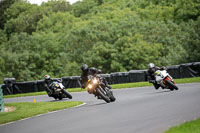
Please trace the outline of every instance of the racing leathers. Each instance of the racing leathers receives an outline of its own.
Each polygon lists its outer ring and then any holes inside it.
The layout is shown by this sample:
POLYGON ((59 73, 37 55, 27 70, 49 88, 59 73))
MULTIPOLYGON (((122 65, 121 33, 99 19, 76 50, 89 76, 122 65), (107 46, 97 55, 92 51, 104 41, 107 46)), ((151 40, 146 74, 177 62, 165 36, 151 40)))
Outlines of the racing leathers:
POLYGON ((157 84, 155 76, 155 72, 158 70, 166 70, 166 67, 155 67, 157 66, 154 67, 150 69, 148 69, 147 74, 147 81, 148 79, 149 83, 153 83, 153 84, 155 88, 156 89, 157 89, 161 86, 163 89, 165 86, 161 84, 157 84))

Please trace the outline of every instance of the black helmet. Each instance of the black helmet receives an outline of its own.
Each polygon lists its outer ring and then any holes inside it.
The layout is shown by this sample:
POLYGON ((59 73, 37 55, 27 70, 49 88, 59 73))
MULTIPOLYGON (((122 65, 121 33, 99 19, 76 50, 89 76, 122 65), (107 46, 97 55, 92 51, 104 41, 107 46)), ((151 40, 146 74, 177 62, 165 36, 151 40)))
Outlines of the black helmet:
POLYGON ((88 66, 89 65, 85 64, 83 65, 82 65, 81 69, 83 72, 88 71, 88 66))
POLYGON ((97 74, 97 69, 93 67, 91 67, 90 70, 90 72, 92 75, 97 74))

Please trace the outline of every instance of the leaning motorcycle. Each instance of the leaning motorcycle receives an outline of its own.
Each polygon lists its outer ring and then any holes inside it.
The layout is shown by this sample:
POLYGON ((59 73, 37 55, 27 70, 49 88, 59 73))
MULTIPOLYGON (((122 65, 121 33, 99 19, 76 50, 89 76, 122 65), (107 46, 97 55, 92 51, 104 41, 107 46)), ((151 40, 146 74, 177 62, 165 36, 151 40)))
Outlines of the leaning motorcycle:
POLYGON ((55 100, 59 99, 60 100, 64 99, 62 98, 67 98, 72 99, 72 95, 66 90, 63 88, 65 88, 62 83, 55 81, 50 84, 50 88, 52 89, 52 93, 51 97, 54 97, 55 100))
POLYGON ((175 84, 175 83, 172 77, 168 74, 166 70, 157 70, 155 73, 156 82, 159 84, 163 84, 161 85, 165 88, 162 89, 170 89, 172 92, 175 88, 175 90, 178 90, 178 88, 175 84))
POLYGON ((87 86, 89 95, 90 94, 95 94, 93 95, 97 96, 98 99, 102 99, 108 103, 110 102, 114 102, 116 99, 113 94, 113 92, 107 87, 106 86, 103 82, 103 78, 99 76, 91 76, 91 75, 87 78, 89 78, 88 80, 88 84, 87 86))

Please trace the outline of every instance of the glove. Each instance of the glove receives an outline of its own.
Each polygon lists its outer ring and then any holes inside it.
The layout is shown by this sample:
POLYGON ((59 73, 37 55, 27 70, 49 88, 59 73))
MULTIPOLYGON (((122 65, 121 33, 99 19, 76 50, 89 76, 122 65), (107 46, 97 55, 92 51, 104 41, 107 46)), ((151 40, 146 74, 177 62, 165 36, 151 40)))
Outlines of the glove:
POLYGON ((163 70, 167 70, 168 69, 164 66, 163 66, 159 69, 163 70))

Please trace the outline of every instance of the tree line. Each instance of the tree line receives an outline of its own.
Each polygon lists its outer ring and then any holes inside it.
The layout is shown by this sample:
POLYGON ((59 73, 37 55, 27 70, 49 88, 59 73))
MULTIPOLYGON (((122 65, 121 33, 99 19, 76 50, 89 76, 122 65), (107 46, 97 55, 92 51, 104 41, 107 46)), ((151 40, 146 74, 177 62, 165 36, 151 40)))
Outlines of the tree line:
POLYGON ((108 0, 85 0, 79 1, 71 5, 66 0, 52 0, 46 3, 40 5, 32 4, 25 0, 0 0, 0 81, 2 82, 5 77, 14 77, 19 81, 26 81, 42 79, 45 74, 49 74, 53 77, 64 77, 82 74, 80 68, 82 64, 86 63, 90 66, 96 67, 100 69, 105 73, 128 71, 134 69, 146 69, 149 62, 152 62, 159 66, 168 66, 183 63, 200 61, 200 0, 108 0))

